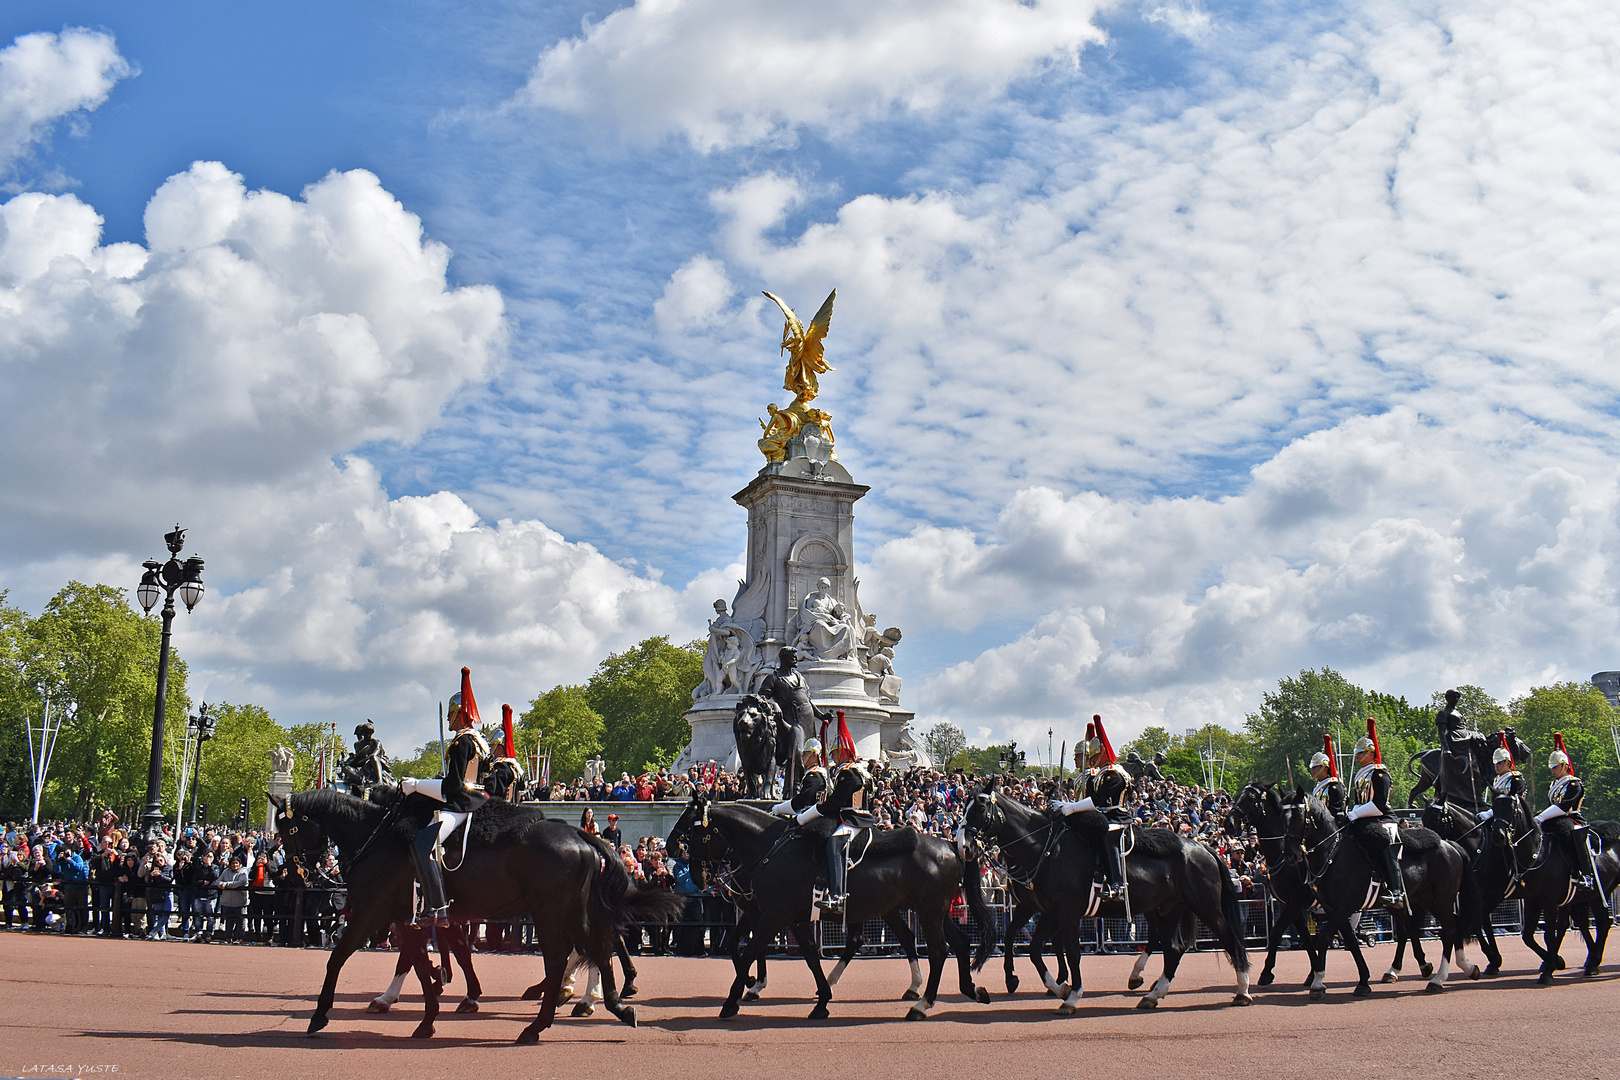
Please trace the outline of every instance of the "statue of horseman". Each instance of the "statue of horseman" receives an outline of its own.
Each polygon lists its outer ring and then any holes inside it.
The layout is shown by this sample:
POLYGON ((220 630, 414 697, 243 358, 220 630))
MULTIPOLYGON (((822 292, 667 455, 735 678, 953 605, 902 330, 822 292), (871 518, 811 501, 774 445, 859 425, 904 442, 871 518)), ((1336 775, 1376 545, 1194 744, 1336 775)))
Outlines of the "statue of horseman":
POLYGON ((421 794, 442 803, 444 808, 435 812, 431 823, 417 833, 412 854, 423 898, 423 910, 417 921, 419 925, 448 925, 448 903, 442 869, 444 842, 460 827, 468 827, 472 813, 489 799, 480 782, 489 767, 490 747, 478 730, 481 720, 470 682, 470 668, 462 667, 461 690, 450 699, 446 722, 454 735, 446 748, 444 775, 432 780, 404 779, 400 785, 402 796, 421 794))

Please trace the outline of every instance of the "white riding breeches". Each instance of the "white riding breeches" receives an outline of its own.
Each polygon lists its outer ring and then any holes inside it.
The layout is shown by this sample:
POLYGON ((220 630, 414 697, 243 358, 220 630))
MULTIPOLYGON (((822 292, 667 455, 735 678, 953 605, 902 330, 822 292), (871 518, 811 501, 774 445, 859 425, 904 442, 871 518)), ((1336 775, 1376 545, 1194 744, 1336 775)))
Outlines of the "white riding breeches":
POLYGON ((437 843, 441 846, 452 833, 472 816, 470 812, 458 812, 446 810, 442 810, 435 813, 434 819, 439 829, 437 843))

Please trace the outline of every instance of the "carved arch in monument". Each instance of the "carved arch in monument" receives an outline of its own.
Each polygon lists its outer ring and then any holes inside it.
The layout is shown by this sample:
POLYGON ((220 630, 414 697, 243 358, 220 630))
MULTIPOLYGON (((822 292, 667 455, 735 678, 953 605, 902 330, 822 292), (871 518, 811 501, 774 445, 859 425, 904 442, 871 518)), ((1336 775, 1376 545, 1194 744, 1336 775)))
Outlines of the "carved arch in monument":
POLYGON ((803 597, 813 590, 817 580, 822 577, 828 577, 833 585, 833 595, 841 602, 848 602, 845 596, 845 579, 848 566, 847 558, 836 538, 823 533, 807 533, 796 539, 791 547, 786 564, 789 591, 788 600, 788 612, 794 611, 803 597))

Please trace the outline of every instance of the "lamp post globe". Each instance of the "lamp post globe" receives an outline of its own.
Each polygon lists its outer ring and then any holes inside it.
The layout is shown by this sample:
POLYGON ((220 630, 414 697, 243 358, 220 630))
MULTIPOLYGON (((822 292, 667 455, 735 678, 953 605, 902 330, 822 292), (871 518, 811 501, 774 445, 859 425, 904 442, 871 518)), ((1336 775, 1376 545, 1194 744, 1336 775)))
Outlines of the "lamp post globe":
MULTIPOLYGON (((144 572, 136 596, 147 613, 162 599, 160 648, 154 708, 154 718, 145 803, 141 817, 141 831, 149 841, 162 837, 163 821, 161 787, 165 731, 168 666, 175 594, 178 590, 189 613, 203 595, 203 560, 195 555, 181 563, 178 557, 184 546, 185 530, 178 525, 164 537, 170 556, 166 563, 148 559, 143 565, 144 572)), ((179 801, 183 802, 185 792, 178 792, 179 801)))

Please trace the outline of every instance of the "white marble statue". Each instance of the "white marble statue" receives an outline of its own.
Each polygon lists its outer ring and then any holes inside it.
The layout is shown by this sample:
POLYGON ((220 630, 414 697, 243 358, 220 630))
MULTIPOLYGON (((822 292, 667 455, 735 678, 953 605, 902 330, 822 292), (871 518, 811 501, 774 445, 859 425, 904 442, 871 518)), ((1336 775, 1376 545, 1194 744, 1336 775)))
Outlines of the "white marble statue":
POLYGON ((704 680, 691 692, 694 701, 721 694, 745 694, 751 692, 761 670, 758 641, 763 631, 762 620, 739 621, 733 613, 728 613, 725 600, 715 600, 714 607, 716 617, 708 623, 708 643, 703 662, 704 680))
POLYGON ((896 740, 897 749, 884 752, 891 767, 917 767, 931 770, 934 766, 921 740, 917 738, 911 725, 908 721, 903 727, 896 740))
POLYGON ((605 762, 599 755, 587 761, 584 766, 584 779, 589 783, 594 783, 604 777, 605 762))
POLYGON ((808 659, 835 660, 851 659, 855 656, 859 639, 859 627, 853 615, 831 595, 831 581, 824 576, 818 580, 816 590, 803 598, 789 628, 791 643, 801 656, 808 659))
POLYGON ((271 753, 273 776, 290 776, 295 759, 294 750, 283 745, 278 745, 271 753))

